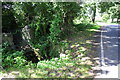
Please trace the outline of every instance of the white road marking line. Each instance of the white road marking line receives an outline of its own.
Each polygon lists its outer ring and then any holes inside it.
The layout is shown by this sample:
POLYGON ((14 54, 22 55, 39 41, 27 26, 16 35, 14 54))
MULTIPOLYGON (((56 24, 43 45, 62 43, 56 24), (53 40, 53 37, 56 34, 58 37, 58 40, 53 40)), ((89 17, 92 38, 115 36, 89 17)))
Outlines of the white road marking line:
MULTIPOLYGON (((101 30, 101 68, 103 69, 105 65, 104 55, 103 42, 103 30, 101 30)), ((106 72, 102 70, 102 74, 105 74, 106 72)))

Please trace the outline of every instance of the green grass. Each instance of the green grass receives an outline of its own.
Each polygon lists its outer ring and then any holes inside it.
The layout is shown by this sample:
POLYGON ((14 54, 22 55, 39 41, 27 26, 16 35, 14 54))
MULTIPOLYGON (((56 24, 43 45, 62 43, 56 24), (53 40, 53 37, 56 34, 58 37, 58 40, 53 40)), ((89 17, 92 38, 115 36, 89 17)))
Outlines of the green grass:
POLYGON ((112 22, 114 23, 110 23, 113 24, 120 24, 120 22, 112 22))
POLYGON ((82 31, 94 29, 96 30, 100 28, 101 27, 95 24, 83 23, 79 23, 81 24, 77 24, 73 25, 79 30, 77 31, 82 31))
MULTIPOLYGON (((59 78, 59 77, 63 78, 67 77, 71 78, 77 76, 79 73, 80 75, 78 76, 84 76, 86 73, 87 75, 89 74, 85 71, 89 71, 90 68, 91 70, 91 66, 86 64, 81 64, 81 62, 86 62, 76 58, 76 60, 71 59, 68 57, 62 57, 60 58, 55 58, 54 60, 54 58, 49 61, 43 60, 45 61, 41 61, 38 63, 36 68, 34 68, 34 65, 32 65, 30 66, 29 64, 29 68, 26 66, 19 69, 18 68, 14 69, 16 68, 9 68, 9 70, 7 70, 7 71, 8 74, 17 75, 14 77, 21 78, 46 78, 44 77, 49 78, 59 78), (15 73, 19 72, 19 75, 15 73), (70 76, 66 76, 68 75, 70 74, 70 76)), ((0 72, 2 73, 6 74, 4 73, 7 73, 3 71, 4 72, 0 72)), ((7 75, 9 76, 11 75, 7 75)))

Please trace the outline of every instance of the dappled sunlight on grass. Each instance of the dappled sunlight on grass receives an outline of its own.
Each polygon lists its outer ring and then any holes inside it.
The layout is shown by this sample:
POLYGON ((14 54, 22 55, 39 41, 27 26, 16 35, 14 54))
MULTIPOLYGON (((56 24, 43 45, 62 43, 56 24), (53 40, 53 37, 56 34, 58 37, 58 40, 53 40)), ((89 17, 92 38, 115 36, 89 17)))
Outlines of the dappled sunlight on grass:
MULTIPOLYGON (((70 78, 77 77, 75 78, 83 76, 85 77, 86 73, 88 76, 88 73, 91 68, 91 66, 87 64, 86 59, 83 60, 84 57, 80 58, 77 57, 73 59, 72 59, 68 57, 62 57, 58 59, 54 59, 54 58, 49 61, 40 61, 37 66, 38 67, 34 69, 33 67, 32 69, 32 65, 30 68, 23 67, 22 69, 18 69, 20 70, 16 69, 17 70, 19 71, 14 71, 14 69, 11 68, 11 71, 10 68, 8 72, 6 73, 10 75, 7 75, 8 78, 11 74, 15 76, 13 77, 24 78, 46 78, 44 77, 48 78, 46 77, 53 78, 60 78, 58 77, 63 78, 68 77, 70 78)), ((6 74, 2 75, 5 76, 5 75, 6 74)))
POLYGON ((95 32, 100 30, 92 29, 88 29, 88 31, 95 32))

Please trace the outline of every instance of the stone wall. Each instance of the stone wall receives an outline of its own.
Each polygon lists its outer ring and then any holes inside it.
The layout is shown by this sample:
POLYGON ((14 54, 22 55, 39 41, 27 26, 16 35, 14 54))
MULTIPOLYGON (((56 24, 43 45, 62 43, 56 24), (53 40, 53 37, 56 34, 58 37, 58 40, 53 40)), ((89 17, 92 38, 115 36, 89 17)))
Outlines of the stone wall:
POLYGON ((26 27, 22 28, 22 38, 24 42, 28 43, 34 39, 34 31, 28 26, 24 26, 26 27))

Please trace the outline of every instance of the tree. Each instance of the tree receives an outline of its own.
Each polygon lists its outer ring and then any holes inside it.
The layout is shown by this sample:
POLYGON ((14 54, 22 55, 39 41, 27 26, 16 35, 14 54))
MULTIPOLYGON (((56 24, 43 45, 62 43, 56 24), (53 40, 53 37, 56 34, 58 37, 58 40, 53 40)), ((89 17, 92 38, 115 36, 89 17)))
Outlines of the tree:
POLYGON ((91 7, 93 12, 92 13, 92 22, 94 23, 95 22, 96 10, 96 3, 92 3, 92 6, 91 7))
POLYGON ((2 28, 3 32, 14 32, 12 31, 15 27, 16 28, 17 28, 17 24, 15 20, 13 9, 12 7, 13 3, 9 2, 8 3, 4 2, 3 4, 2 2, 2 28), (13 29, 12 29, 12 28, 13 28, 13 29))
POLYGON ((120 2, 100 2, 98 6, 100 11, 100 13, 107 13, 111 18, 113 23, 114 18, 117 18, 117 22, 120 17, 119 14, 120 16, 120 10, 119 9, 120 5, 119 7, 120 3, 120 2))
MULTIPOLYGON (((15 19, 13 7, 13 3, 11 2, 3 2, 2 5, 2 30, 4 34, 4 32, 7 33, 11 33, 13 35, 13 39, 14 45, 16 45, 20 46, 18 45, 21 44, 21 38, 22 40, 21 35, 21 34, 19 30, 19 27, 15 19), (15 37, 20 36, 17 38, 15 37)), ((16 46, 16 47, 17 47, 18 46, 16 46)))
MULTIPOLYGON (((61 35, 66 34, 68 34, 69 35, 71 27, 73 30, 72 24, 73 26, 73 21, 76 17, 81 16, 79 17, 84 17, 85 15, 84 13, 88 12, 86 11, 85 11, 84 7, 81 6, 81 3, 71 2, 67 3, 47 2, 46 3, 40 2, 20 2, 13 2, 15 3, 10 3, 12 4, 11 9, 12 15, 14 18, 15 23, 18 28, 15 28, 15 29, 22 33, 20 30, 18 30, 19 28, 22 29, 26 26, 32 30, 33 32, 32 34, 34 38, 30 39, 30 43, 29 43, 32 47, 33 48, 38 48, 39 50, 39 55, 43 56, 40 58, 45 59, 49 59, 53 57, 59 56, 60 45, 62 44, 61 39, 61 35)), ((91 7, 93 11, 93 22, 95 21, 96 9, 96 8, 95 4, 91 4, 94 5, 91 7)), ((18 34, 15 34, 16 38, 17 37, 16 35, 18 34)))
POLYGON ((59 44, 60 39, 60 34, 61 32, 65 32, 70 28, 73 23, 73 19, 77 16, 79 11, 80 11, 80 6, 79 4, 75 2, 63 3, 45 2, 47 3, 37 3, 33 2, 27 3, 22 2, 20 3, 14 3, 13 7, 14 13, 15 18, 17 23, 19 27, 23 27, 27 25, 28 26, 33 30, 34 34, 34 40, 31 41, 33 47, 38 48, 40 49, 40 53, 43 53, 39 55, 42 55, 44 58, 53 57, 59 54, 57 47, 59 44), (63 28, 63 31, 60 29, 63 28))

